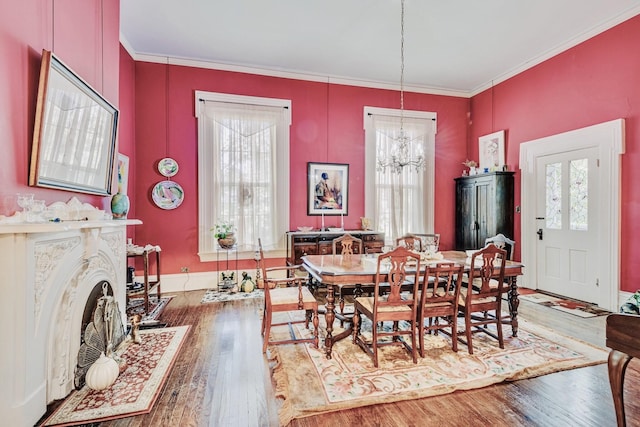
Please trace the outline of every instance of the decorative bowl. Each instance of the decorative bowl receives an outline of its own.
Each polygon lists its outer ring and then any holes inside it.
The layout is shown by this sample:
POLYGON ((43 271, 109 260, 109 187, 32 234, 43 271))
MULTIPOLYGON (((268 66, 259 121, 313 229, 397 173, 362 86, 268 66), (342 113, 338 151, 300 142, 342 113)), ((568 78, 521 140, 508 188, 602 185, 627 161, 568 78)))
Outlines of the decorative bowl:
POLYGON ((308 232, 314 229, 310 226, 301 226, 296 228, 302 232, 308 232))
POLYGON ((331 232, 339 232, 344 231, 343 228, 339 227, 328 227, 327 230, 331 232))

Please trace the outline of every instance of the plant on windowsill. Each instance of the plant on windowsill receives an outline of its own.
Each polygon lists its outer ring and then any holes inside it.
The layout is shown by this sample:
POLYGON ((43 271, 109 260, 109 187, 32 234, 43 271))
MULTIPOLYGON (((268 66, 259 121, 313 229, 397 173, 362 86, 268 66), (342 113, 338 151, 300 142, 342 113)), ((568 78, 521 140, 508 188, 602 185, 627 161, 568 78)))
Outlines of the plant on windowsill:
POLYGON ((236 231, 235 227, 231 222, 227 221, 220 221, 215 224, 215 226, 210 230, 214 231, 214 238, 216 238, 220 247, 224 249, 232 249, 236 242, 235 231, 236 231))

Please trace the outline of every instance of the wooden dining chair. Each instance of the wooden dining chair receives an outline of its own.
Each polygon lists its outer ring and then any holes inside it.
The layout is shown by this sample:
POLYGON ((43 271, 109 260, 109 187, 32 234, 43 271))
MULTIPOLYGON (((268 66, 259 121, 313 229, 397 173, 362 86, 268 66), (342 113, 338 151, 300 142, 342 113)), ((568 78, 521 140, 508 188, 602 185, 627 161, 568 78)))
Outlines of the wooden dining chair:
POLYGON ((437 263, 434 267, 429 266, 425 269, 418 313, 418 322, 420 356, 424 358, 424 332, 434 332, 443 331, 451 337, 453 351, 458 352, 457 328, 458 303, 464 266, 451 262, 437 263), (428 325, 424 324, 428 319, 428 325))
POLYGON ((440 234, 436 234, 410 233, 410 235, 417 237, 421 240, 422 249, 425 251, 433 250, 435 252, 439 251, 440 234))
POLYGON ((513 256, 513 252, 515 251, 515 246, 516 242, 513 240, 505 236, 504 234, 500 233, 495 236, 486 238, 485 241, 485 246, 491 243, 495 245, 499 248, 507 251, 507 259, 511 260, 513 256))
POLYGON ((354 305, 353 330, 353 342, 361 347, 373 360, 374 366, 378 368, 378 347, 390 345, 399 345, 404 347, 411 353, 414 363, 417 363, 417 348, 416 344, 418 293, 418 280, 420 264, 420 256, 404 247, 399 247, 378 257, 374 291, 373 296, 356 297, 354 305), (368 318, 371 322, 371 340, 362 335, 362 317, 368 318), (401 293, 402 286, 406 284, 408 276, 412 276, 412 292, 401 293), (381 295, 379 288, 381 284, 386 284, 389 288, 388 292, 381 295), (409 336, 411 340, 411 345, 405 341, 404 336, 409 336), (389 330, 387 322, 393 322, 389 330))
POLYGON ((264 305, 262 325, 263 347, 263 354, 269 344, 280 344, 310 342, 317 348, 319 341, 319 332, 318 302, 304 283, 305 279, 294 274, 300 265, 291 266, 271 267, 267 269, 266 265, 261 240, 258 238, 259 254, 259 261, 264 282, 264 305), (290 320, 285 322, 273 323, 273 313, 305 310, 305 320, 290 320), (279 326, 281 325, 289 325, 290 338, 283 340, 271 340, 270 334, 272 326, 279 326), (304 322, 307 330, 311 321, 313 325, 313 335, 309 338, 297 337, 291 324, 304 322))
POLYGON ((420 252, 423 250, 422 244, 422 240, 417 236, 410 234, 408 234, 403 236, 396 239, 396 247, 404 247, 410 250, 414 250, 420 252))
POLYGON ((506 290, 506 285, 504 279, 506 259, 506 251, 497 247, 492 243, 481 250, 474 253, 471 258, 469 274, 469 283, 461 288, 458 303, 458 310, 464 314, 465 322, 465 331, 458 335, 465 335, 469 354, 473 354, 472 333, 483 332, 498 340, 500 348, 504 348, 501 307, 502 295, 506 290), (495 334, 488 327, 491 323, 496 325, 495 334))
POLYGON ((345 234, 332 240, 332 246, 333 254, 352 255, 355 253, 358 254, 363 254, 363 244, 362 239, 355 237, 348 233, 345 234), (358 250, 354 250, 354 245, 355 247, 358 250))

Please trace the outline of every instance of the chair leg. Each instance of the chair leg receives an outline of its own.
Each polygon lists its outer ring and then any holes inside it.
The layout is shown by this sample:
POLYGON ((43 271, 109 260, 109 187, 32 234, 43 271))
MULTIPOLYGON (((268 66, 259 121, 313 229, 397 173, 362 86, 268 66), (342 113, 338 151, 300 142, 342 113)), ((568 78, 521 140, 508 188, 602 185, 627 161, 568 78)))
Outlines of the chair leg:
POLYGON ((497 324, 496 322, 497 328, 497 333, 499 345, 500 349, 504 349, 503 331, 501 319, 499 315, 501 314, 497 312, 496 310, 496 314, 497 324))
POLYGON ((269 342, 270 331, 272 318, 272 314, 269 310, 266 315, 264 319, 265 321, 265 329, 263 337, 263 353, 265 353, 269 342))
MULTIPOLYGON (((373 338, 372 343, 373 357, 374 367, 378 368, 378 348, 377 344, 378 340, 378 328, 376 327, 372 327, 372 334, 373 338)), ((371 323, 374 324, 374 322, 371 323)))
POLYGON ((411 325, 411 329, 412 349, 412 353, 413 363, 417 365, 417 357, 416 336, 416 327, 415 320, 413 320, 411 325))
POLYGON ((450 323, 451 327, 452 347, 453 351, 456 352, 458 351, 457 330, 457 316, 453 315, 455 316, 451 316, 450 323))
POLYGON ((466 334, 468 350, 469 354, 473 354, 472 337, 471 323, 471 319, 470 318, 471 314, 466 311, 465 312, 465 334, 466 334))
POLYGON ((425 357, 424 354, 424 318, 420 317, 418 327, 419 338, 420 348, 420 355, 423 359, 425 357))

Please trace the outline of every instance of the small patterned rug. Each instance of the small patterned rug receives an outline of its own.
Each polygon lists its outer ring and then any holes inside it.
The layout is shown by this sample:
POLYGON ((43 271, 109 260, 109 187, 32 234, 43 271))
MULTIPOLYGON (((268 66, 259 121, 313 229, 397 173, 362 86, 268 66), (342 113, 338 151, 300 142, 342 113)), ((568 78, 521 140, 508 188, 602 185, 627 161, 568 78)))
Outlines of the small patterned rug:
POLYGON ((584 318, 587 318, 611 314, 608 310, 601 309, 596 305, 585 302, 558 297, 537 292, 529 294, 519 295, 520 299, 540 304, 553 309, 584 318))
POLYGON ((164 309, 174 296, 167 296, 158 298, 154 297, 150 297, 149 302, 149 313, 145 315, 144 304, 144 298, 130 298, 127 307, 127 318, 137 314, 143 315, 142 322, 156 320, 159 318, 164 309))
POLYGON ((220 292, 216 290, 210 289, 205 292, 205 293, 200 303, 211 303, 232 301, 255 298, 264 298, 264 291, 260 289, 256 289, 250 293, 240 292, 234 293, 224 292, 220 292))
POLYGON ((47 426, 65 426, 101 422, 150 412, 164 384, 189 331, 190 325, 160 329, 140 330, 142 341, 140 345, 127 340, 117 352, 126 360, 127 366, 110 388, 102 391, 91 390, 85 385, 81 390, 72 392, 58 408, 42 425, 47 426))

